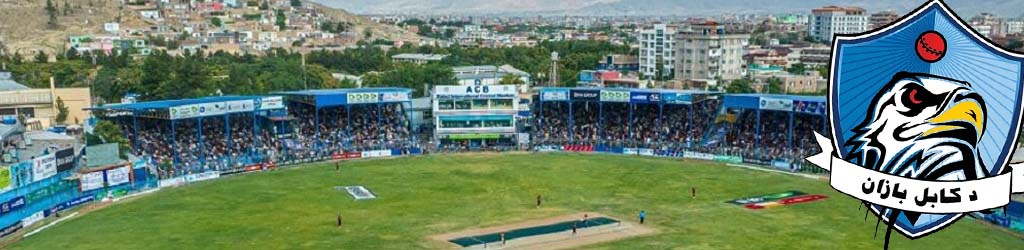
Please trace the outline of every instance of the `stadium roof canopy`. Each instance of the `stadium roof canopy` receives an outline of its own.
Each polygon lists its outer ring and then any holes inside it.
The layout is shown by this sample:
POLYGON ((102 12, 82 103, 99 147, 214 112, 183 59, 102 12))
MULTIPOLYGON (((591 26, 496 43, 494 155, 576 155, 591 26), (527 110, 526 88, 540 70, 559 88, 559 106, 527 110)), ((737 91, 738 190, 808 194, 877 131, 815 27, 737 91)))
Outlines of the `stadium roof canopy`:
POLYGON ((374 104, 387 103, 410 102, 412 90, 407 88, 356 88, 352 89, 324 89, 278 92, 274 94, 284 95, 290 101, 305 103, 319 108, 360 104, 374 104))
POLYGON ((824 115, 826 98, 823 96, 783 95, 775 94, 728 94, 724 96, 723 107, 728 108, 749 109, 793 112, 810 113, 824 115))
POLYGON ((115 112, 129 112, 133 115, 169 119, 181 119, 249 112, 283 109, 283 97, 279 96, 218 96, 189 99, 183 99, 104 105, 90 108, 87 110, 115 112))
POLYGON ((597 88, 581 87, 575 88, 553 87, 547 87, 543 88, 539 88, 539 93, 540 101, 544 102, 559 101, 593 101, 615 103, 674 104, 689 104, 702 99, 706 96, 722 94, 722 92, 715 91, 693 90, 657 89, 623 88, 597 88))

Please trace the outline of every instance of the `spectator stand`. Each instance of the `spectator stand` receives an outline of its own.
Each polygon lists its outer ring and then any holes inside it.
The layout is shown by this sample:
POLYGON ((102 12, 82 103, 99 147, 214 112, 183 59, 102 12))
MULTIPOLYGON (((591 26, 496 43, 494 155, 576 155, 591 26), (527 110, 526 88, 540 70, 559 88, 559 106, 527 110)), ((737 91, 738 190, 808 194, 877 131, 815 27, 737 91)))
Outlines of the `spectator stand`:
MULTIPOLYGON (((748 133, 751 131, 741 131, 748 127, 739 126, 753 122, 752 143, 741 138, 731 138, 723 140, 733 143, 740 151, 731 151, 744 157, 746 162, 761 165, 772 165, 778 168, 791 168, 787 170, 797 170, 801 164, 788 164, 795 162, 803 162, 802 158, 818 152, 811 131, 817 131, 823 134, 827 132, 826 100, 824 96, 777 95, 767 94, 730 94, 724 96, 723 105, 726 113, 752 111, 754 120, 750 121, 742 118, 732 121, 734 126, 726 126, 726 130, 742 130, 740 131, 726 131, 730 133, 748 133), (785 122, 785 128, 781 130, 779 122, 785 122), (787 163, 777 162, 778 159, 785 159, 787 163), (785 121, 779 121, 778 117, 784 117, 785 121), (786 148, 779 148, 783 144, 786 148), (772 116, 770 114, 782 114, 772 116), (780 142, 784 138, 784 144, 780 142)), ((735 117, 746 117, 741 114, 735 117)))
POLYGON ((157 166, 169 163, 169 169, 163 169, 160 176, 164 178, 214 170, 227 170, 235 166, 242 167, 264 161, 264 151, 257 150, 271 138, 260 134, 260 123, 266 124, 276 114, 281 114, 284 108, 282 96, 220 96, 200 98, 106 105, 90 108, 99 119, 108 120, 120 125, 123 133, 128 135, 132 150, 135 155, 147 158, 150 163, 157 166), (233 122, 242 124, 233 126, 233 122))
POLYGON ((283 150, 301 149, 284 154, 290 158, 321 159, 326 157, 339 158, 358 158, 353 155, 368 152, 367 156, 383 156, 388 151, 387 155, 393 155, 390 151, 409 152, 408 148, 415 148, 414 152, 421 152, 416 145, 415 137, 411 135, 412 127, 412 90, 405 88, 360 88, 356 89, 324 89, 282 92, 276 93, 284 96, 290 115, 295 117, 295 141, 289 143, 283 150), (303 153, 308 155, 301 157, 303 153))
MULTIPOLYGON (((648 147, 680 143, 666 140, 666 133, 671 131, 672 124, 666 125, 665 114, 668 107, 677 106, 689 106, 708 99, 716 99, 721 92, 655 89, 596 88, 540 88, 535 106, 536 127, 534 134, 535 145, 550 146, 550 144, 563 144, 571 151, 600 151, 609 147, 617 148, 626 147, 648 147), (583 122, 593 122, 597 126, 585 126, 586 131, 578 131, 577 119, 588 119, 587 115, 579 118, 576 114, 581 106, 589 109, 582 112, 590 112, 589 107, 595 103, 597 107, 596 119, 583 122), (561 119, 551 115, 567 114, 563 125, 561 119)), ((696 116, 691 106, 686 117, 689 121, 684 123, 682 129, 689 130, 696 116)))

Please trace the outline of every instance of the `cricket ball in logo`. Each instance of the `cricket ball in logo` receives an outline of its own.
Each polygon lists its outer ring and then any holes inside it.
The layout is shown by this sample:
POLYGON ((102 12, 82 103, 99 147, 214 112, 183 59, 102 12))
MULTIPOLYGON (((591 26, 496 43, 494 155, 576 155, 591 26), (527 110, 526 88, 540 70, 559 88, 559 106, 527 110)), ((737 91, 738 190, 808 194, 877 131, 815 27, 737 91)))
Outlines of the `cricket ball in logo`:
POLYGON ((858 199, 889 227, 887 232, 894 230, 910 238, 919 238, 949 226, 967 213, 1006 206, 1010 193, 1024 191, 1024 187, 1012 184, 1010 178, 1019 176, 1010 172, 1009 160, 1021 129, 1024 56, 994 45, 969 27, 941 1, 933 0, 892 24, 864 34, 837 35, 833 48, 827 107, 831 136, 817 138, 824 153, 807 158, 809 162, 831 171, 830 184, 839 191, 858 199))

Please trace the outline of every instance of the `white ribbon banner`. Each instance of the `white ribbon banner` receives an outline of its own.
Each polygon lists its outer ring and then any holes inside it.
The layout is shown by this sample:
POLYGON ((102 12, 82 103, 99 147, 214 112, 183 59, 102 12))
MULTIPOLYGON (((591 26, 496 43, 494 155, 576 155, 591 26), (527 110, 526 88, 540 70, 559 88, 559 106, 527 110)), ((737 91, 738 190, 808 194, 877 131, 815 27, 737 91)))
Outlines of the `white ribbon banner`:
MULTIPOLYGON (((815 132, 816 139, 823 152, 807 158, 809 162, 830 172, 830 185, 838 191, 869 203, 891 208, 907 211, 936 214, 953 213, 967 213, 1005 206, 1009 203, 1011 193, 1024 192, 1024 170, 1012 172, 982 179, 965 181, 931 181, 919 180, 887 174, 863 167, 846 161, 837 157, 831 141, 826 137, 815 132)), ((1024 169, 1024 164, 1009 164, 1009 170, 1024 169)))

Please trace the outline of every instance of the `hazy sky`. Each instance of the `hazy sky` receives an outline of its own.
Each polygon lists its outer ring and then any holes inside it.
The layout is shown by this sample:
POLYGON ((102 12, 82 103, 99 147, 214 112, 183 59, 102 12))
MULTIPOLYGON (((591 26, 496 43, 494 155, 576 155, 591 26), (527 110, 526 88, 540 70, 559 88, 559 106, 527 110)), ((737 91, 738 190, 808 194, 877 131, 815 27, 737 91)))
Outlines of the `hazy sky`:
MULTIPOLYGON (((756 1, 744 0, 488 0, 484 1, 476 0, 313 0, 330 6, 344 9, 359 14, 421 13, 426 14, 499 14, 517 13, 568 15, 710 15, 722 13, 778 13, 809 12, 810 8, 828 5, 848 5, 864 7, 870 11, 893 10, 905 13, 927 1, 887 0, 760 0, 756 1)), ((1019 17, 1024 13, 1024 0, 946 0, 960 15, 967 17, 983 12, 995 13, 1002 16, 1019 17)))

